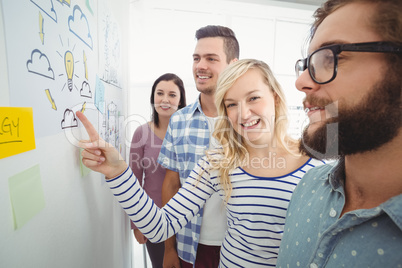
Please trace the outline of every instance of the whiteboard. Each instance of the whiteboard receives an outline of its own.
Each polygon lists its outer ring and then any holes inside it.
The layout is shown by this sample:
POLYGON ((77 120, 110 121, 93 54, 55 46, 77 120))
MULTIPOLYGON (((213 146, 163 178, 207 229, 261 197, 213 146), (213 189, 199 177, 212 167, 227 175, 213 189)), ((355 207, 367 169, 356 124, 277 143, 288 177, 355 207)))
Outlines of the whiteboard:
POLYGON ((84 168, 80 161, 80 149, 73 144, 86 136, 81 124, 74 117, 74 111, 83 110, 100 132, 124 154, 124 140, 121 122, 126 114, 126 104, 123 97, 127 94, 127 53, 128 12, 129 0, 116 2, 108 0, 99 1, 89 0, 0 0, 0 107, 32 107, 33 114, 35 149, 0 159, 0 267, 131 267, 131 240, 129 220, 119 204, 115 201, 101 175, 84 168), (114 28, 99 27, 106 19, 114 28), (116 33, 112 36, 107 34, 111 29, 116 33))

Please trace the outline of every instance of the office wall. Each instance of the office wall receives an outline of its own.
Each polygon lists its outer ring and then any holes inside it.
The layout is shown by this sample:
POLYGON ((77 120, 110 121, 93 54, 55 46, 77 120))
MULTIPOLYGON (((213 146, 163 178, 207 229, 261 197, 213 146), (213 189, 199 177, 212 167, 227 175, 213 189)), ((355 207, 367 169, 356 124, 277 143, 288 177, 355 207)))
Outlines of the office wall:
POLYGON ((143 123, 150 119, 151 109, 148 101, 152 84, 157 77, 166 72, 173 72, 180 76, 185 84, 187 99, 187 103, 192 103, 198 95, 192 75, 192 55, 196 44, 195 31, 201 27, 211 24, 223 25, 233 29, 240 43, 240 58, 254 58, 262 60, 268 63, 284 89, 291 112, 292 126, 290 130, 291 134, 296 137, 300 136, 300 131, 306 119, 301 107, 301 101, 303 94, 297 91, 294 85, 296 79, 294 70, 294 66, 297 59, 301 58, 312 21, 312 14, 317 7, 312 5, 294 4, 277 1, 263 0, 265 1, 231 0, 203 1, 202 4, 193 0, 138 0, 131 1, 130 8, 131 41, 130 46, 130 60, 132 64, 130 80, 129 103, 128 111, 133 120, 129 125, 128 136, 130 136, 139 123, 143 123))
MULTIPOLYGON (((11 155, 0 159, 0 267, 131 267, 131 238, 128 218, 111 194, 101 175, 83 168, 80 162, 80 150, 73 144, 79 139, 87 137, 80 122, 74 120, 73 113, 78 110, 83 110, 104 137, 114 144, 125 155, 123 121, 127 114, 126 99, 128 83, 128 64, 129 0, 94 0, 0 0, 0 155, 11 155), (26 139, 32 139, 34 146, 19 154, 13 146, 5 147, 8 132, 11 107, 32 107, 33 134, 26 139), (72 74, 68 74, 68 67, 74 70, 72 74)), ((18 121, 20 125, 26 122, 18 121)))

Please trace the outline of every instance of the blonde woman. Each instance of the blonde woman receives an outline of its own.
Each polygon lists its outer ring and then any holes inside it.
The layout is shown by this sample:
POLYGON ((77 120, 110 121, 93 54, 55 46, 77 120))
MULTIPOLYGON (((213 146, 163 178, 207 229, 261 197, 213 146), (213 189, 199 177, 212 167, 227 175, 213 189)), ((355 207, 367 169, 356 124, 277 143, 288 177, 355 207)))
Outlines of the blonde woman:
POLYGON ((305 172, 323 162, 300 155, 298 151, 298 141, 291 139, 287 134, 286 104, 282 90, 267 64, 258 60, 246 59, 231 64, 219 77, 216 95, 216 104, 221 119, 216 123, 214 136, 221 145, 221 149, 210 151, 200 161, 178 193, 161 209, 154 205, 142 190, 126 163, 118 160, 118 155, 113 148, 104 145, 93 127, 81 113, 76 113, 89 133, 92 142, 82 142, 84 164, 90 168, 106 175, 108 184, 115 196, 131 219, 146 237, 153 242, 160 242, 171 236, 186 224, 198 211, 203 204, 213 193, 218 192, 224 201, 228 219, 228 228, 221 248, 220 267, 250 267, 275 266, 280 243, 282 236, 288 202, 295 187, 305 172))

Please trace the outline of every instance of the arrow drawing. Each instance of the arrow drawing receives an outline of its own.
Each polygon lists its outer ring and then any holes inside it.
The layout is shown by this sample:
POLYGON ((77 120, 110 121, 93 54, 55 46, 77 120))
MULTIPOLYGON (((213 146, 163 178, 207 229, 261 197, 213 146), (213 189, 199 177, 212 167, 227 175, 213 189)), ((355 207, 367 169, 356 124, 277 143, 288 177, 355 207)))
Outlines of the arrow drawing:
POLYGON ((43 29, 44 19, 40 11, 39 12, 39 28, 40 32, 39 33, 42 44, 44 44, 44 34, 43 29))
POLYGON ((45 91, 48 99, 51 104, 52 104, 52 108, 55 110, 57 110, 57 108, 55 104, 55 102, 52 97, 50 93, 50 91, 51 90, 47 89, 45 91))
POLYGON ((84 113, 86 106, 86 102, 84 102, 82 106, 81 112, 84 113))

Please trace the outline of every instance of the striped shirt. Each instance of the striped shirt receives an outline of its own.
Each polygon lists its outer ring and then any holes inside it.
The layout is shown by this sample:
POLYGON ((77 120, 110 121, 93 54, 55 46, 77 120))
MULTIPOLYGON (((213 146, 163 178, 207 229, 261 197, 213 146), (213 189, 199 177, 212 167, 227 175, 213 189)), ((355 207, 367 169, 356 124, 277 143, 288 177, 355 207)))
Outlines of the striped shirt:
MULTIPOLYGON (((231 172, 230 177, 233 189, 231 196, 225 207, 228 219, 228 228, 221 248, 220 267, 252 267, 275 266, 284 227, 286 212, 290 198, 295 187, 305 173, 313 167, 324 163, 314 159, 309 159, 305 164, 296 170, 286 175, 278 177, 259 177, 251 175, 241 168, 237 168, 231 172)), ((166 240, 184 226, 199 210, 210 196, 216 192, 224 199, 224 192, 219 183, 218 170, 210 170, 210 165, 204 156, 198 163, 178 193, 161 209, 157 207, 141 188, 137 180, 129 169, 119 176, 107 181, 113 193, 131 219, 145 236, 153 242, 158 242, 166 240)))

